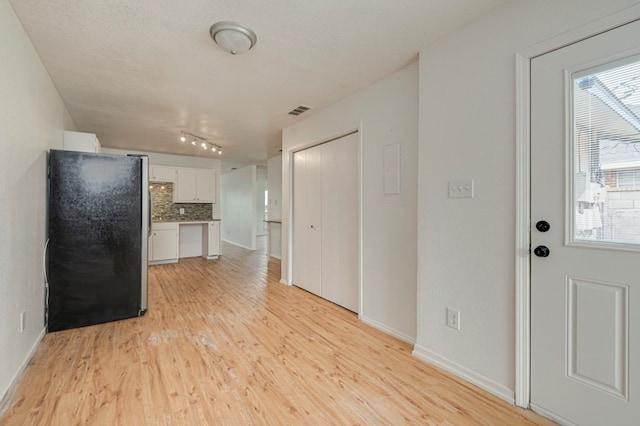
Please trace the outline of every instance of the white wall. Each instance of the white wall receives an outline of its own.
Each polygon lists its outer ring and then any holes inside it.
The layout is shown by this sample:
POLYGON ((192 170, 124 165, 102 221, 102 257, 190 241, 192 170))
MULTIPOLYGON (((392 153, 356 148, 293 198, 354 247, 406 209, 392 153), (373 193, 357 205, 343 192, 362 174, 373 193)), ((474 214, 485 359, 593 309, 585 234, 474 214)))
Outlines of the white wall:
MULTIPOLYGON (((269 220, 281 220, 282 216, 282 156, 279 155, 268 160, 267 169, 268 207, 268 212, 269 220)), ((281 224, 271 223, 269 226, 269 238, 270 244, 269 251, 269 255, 279 259, 281 258, 281 224)))
POLYGON ((264 193, 267 189, 267 171, 265 167, 257 167, 256 176, 256 236, 266 235, 267 231, 265 220, 265 198, 264 193))
POLYGON ((76 129, 62 101, 48 74, 8 2, 0 0, 0 121, 0 351, 0 401, 5 397, 40 340, 44 332, 44 298, 43 251, 46 235, 46 184, 47 152, 49 148, 62 149, 63 129, 76 129), (26 312, 25 330, 20 334, 20 314, 26 312))
POLYGON ((415 308, 416 286, 417 168, 418 122, 418 63, 407 67, 283 130, 282 187, 282 280, 290 284, 289 268, 290 224, 290 159, 294 151, 339 135, 351 130, 361 127, 362 219, 362 293, 361 320, 406 341, 414 342, 416 334, 416 313, 415 308), (393 143, 401 143, 401 195, 385 196, 383 192, 383 146, 393 143))
POLYGON ((418 259, 418 335, 414 354, 449 368, 507 399, 512 399, 515 379, 515 78, 515 54, 526 48, 638 2, 629 0, 547 0, 533 1, 517 0, 420 51, 420 123, 418 259), (475 178, 476 194, 475 199, 447 199, 447 181, 475 178), (445 310, 447 306, 461 311, 460 332, 445 326, 445 310))
POLYGON ((256 196, 256 179, 257 167, 254 165, 231 171, 222 175, 221 196, 222 211, 221 240, 246 248, 254 250, 256 246, 256 196))
POLYGON ((267 167, 267 185, 269 201, 268 202, 268 214, 270 220, 280 220, 282 217, 282 156, 279 155, 268 160, 267 167))
POLYGON ((189 156, 165 154, 150 152, 115 149, 103 147, 101 152, 109 154, 125 155, 129 154, 140 155, 147 155, 149 158, 149 164, 156 165, 209 169, 213 169, 215 173, 216 195, 216 202, 213 206, 212 217, 217 219, 221 217, 221 182, 221 160, 214 158, 193 157, 189 156))

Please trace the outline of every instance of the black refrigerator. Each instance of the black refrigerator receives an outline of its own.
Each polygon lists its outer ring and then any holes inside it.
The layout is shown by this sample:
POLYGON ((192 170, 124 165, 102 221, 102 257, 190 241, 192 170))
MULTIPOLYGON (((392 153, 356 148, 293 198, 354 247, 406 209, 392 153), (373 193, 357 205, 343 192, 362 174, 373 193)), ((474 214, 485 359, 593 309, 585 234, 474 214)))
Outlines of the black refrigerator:
POLYGON ((147 309, 147 258, 150 209, 148 186, 148 158, 144 156, 126 156, 55 150, 51 150, 49 160, 49 239, 47 248, 48 316, 48 332, 58 331, 144 315, 147 309))

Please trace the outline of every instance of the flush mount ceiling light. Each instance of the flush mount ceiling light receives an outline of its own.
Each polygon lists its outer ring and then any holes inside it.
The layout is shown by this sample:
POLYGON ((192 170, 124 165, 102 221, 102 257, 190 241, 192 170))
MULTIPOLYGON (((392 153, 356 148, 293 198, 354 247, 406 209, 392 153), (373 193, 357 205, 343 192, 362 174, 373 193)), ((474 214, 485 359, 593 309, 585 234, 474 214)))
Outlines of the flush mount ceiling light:
POLYGON ((210 27, 210 34, 213 40, 225 51, 233 55, 241 54, 250 50, 257 43, 257 37, 255 32, 235 22, 229 21, 222 21, 214 24, 210 27))
POLYGON ((208 139, 202 136, 196 135, 192 133, 184 131, 182 131, 179 139, 181 143, 186 143, 187 137, 191 140, 191 144, 194 146, 200 145, 203 150, 209 150, 222 156, 222 147, 209 141, 208 139))

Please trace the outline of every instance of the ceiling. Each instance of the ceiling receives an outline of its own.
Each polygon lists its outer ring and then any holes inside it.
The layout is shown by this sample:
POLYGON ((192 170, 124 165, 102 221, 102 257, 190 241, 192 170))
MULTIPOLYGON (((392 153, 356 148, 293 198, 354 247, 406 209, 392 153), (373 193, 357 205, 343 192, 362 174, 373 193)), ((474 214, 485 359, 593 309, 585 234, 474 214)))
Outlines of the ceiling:
POLYGON ((281 130, 416 60, 420 49, 509 0, 269 0, 10 0, 80 131, 95 133, 105 147, 199 156, 216 156, 178 140, 182 130, 202 136, 223 148, 223 169, 241 165, 261 163, 278 153, 281 146, 281 130), (244 55, 233 56, 220 49, 208 35, 212 23, 225 20, 237 21, 255 31, 258 38, 256 46, 244 55), (313 106, 311 110, 297 117, 286 114, 299 105, 313 106))

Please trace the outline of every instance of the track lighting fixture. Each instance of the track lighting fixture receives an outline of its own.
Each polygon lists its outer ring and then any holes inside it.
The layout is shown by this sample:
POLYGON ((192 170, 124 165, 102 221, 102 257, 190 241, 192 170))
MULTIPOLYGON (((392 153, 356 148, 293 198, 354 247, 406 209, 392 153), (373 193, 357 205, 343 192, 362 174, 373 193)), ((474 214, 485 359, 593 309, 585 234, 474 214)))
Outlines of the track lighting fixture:
POLYGON ((179 139, 183 144, 187 139, 187 137, 191 139, 191 144, 194 146, 200 145, 203 150, 210 150, 214 153, 217 153, 218 155, 222 155, 222 148, 218 145, 211 142, 205 137, 201 136, 185 131, 181 131, 181 134, 179 139))

